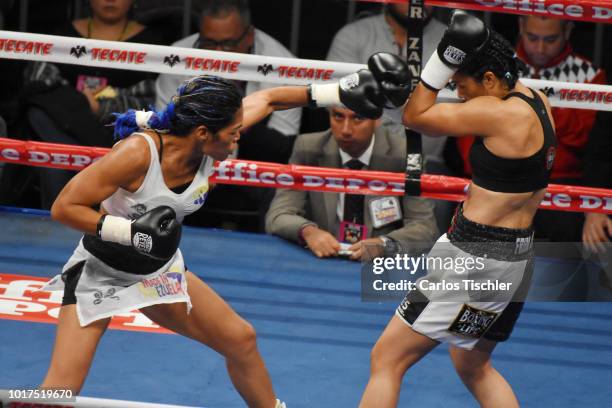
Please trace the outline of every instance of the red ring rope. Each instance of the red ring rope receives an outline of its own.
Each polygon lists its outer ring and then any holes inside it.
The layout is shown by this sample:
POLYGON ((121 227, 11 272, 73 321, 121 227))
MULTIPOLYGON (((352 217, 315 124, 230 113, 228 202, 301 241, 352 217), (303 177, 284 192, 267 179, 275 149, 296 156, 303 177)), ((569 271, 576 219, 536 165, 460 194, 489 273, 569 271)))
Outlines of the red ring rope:
MULTIPOLYGON (((495 12, 526 15, 535 15, 545 17, 558 18, 599 23, 612 23, 612 0, 540 0, 536 1, 532 0, 458 0, 452 1, 424 0, 425 5, 449 8, 456 8, 490 12, 495 12)), ((387 3, 408 3, 410 0, 357 0, 364 2, 387 3)))
MULTIPOLYGON (((259 187, 286 188, 327 192, 343 192, 357 194, 404 195, 404 174, 378 171, 357 171, 341 169, 236 160, 227 160, 216 164, 216 172, 209 182, 223 184, 247 185, 259 187)), ((109 149, 101 148, 47 143, 0 138, 0 162, 74 170, 80 170, 107 153, 109 149)), ((549 184, 545 198, 540 205, 540 208, 566 211, 612 213, 612 190, 597 188, 549 184)), ((454 201, 462 201, 470 181, 466 179, 437 175, 422 174, 421 181, 422 197, 454 201)))

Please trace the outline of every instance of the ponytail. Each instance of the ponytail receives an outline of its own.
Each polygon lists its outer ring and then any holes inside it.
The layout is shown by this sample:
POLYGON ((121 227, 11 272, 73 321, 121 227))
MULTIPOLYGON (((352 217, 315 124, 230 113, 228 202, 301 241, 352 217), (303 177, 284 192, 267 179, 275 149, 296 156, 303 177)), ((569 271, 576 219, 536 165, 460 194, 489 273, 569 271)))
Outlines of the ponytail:
POLYGON ((114 123, 114 135, 116 139, 122 139, 140 130, 154 129, 162 133, 167 133, 171 128, 171 121, 174 116, 174 103, 170 102, 164 110, 160 112, 154 111, 139 111, 131 109, 124 113, 120 114, 114 113, 116 119, 114 123))

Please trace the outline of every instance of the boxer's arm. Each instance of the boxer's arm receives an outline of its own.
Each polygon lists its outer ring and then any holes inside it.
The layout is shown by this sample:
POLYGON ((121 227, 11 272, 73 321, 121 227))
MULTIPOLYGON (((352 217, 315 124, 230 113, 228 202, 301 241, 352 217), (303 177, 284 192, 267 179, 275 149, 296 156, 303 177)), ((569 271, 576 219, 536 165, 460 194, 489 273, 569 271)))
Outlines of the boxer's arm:
POLYGON ((134 190, 134 184, 144 177, 149 165, 149 154, 148 143, 141 137, 136 136, 127 139, 118 144, 106 155, 77 174, 64 188, 60 193, 52 206, 51 215, 53 219, 85 233, 95 235, 101 214, 93 208, 120 188, 134 190))
POLYGON ((507 122, 509 117, 515 117, 514 112, 510 112, 511 108, 500 99, 492 96, 484 96, 475 98, 463 103, 443 103, 435 104, 438 91, 432 91, 420 82, 405 107, 403 115, 403 121, 405 126, 418 132, 433 136, 452 136, 477 135, 486 137, 495 134, 495 130, 507 122))
POLYGON ((306 106, 308 102, 307 86, 284 86, 282 87, 268 88, 253 93, 243 98, 243 107, 244 111, 243 122, 243 127, 246 128, 250 127, 264 119, 274 111, 283 110, 306 106))
POLYGON ((300 107, 304 106, 323 107, 342 105, 367 118, 376 119, 382 115, 382 107, 384 103, 384 97, 378 84, 369 70, 363 69, 355 73, 348 75, 335 82, 324 84, 311 84, 307 87, 301 86, 269 88, 254 93, 244 98, 243 103, 244 114, 243 119, 243 127, 247 128, 262 120, 274 111, 300 107))

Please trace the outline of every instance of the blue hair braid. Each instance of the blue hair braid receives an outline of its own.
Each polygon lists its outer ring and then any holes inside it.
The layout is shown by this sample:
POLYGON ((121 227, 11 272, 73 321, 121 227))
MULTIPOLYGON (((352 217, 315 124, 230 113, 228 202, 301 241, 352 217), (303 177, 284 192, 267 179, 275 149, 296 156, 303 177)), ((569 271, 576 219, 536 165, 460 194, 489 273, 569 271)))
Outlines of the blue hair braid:
POLYGON ((177 93, 162 111, 153 111, 145 126, 139 127, 137 120, 137 111, 131 109, 122 114, 114 113, 115 118, 114 129, 115 138, 122 139, 143 128, 155 129, 164 132, 169 132, 177 136, 187 135, 190 131, 199 126, 206 126, 208 130, 215 133, 230 123, 242 104, 242 95, 233 82, 214 76, 202 75, 187 81, 178 88, 177 93))
MULTIPOLYGON (((114 113, 116 119, 114 123, 114 135, 116 139, 122 139, 143 128, 138 125, 136 118, 136 110, 131 109, 122 114, 114 113)), ((173 102, 170 102, 164 111, 159 112, 152 110, 152 114, 148 121, 145 129, 148 128, 158 130, 164 132, 168 132, 171 128, 171 122, 175 115, 174 110, 175 106, 173 102)))
POLYGON ((112 125, 114 126, 114 135, 115 139, 122 139, 130 135, 138 130, 138 126, 136 123, 136 117, 135 110, 131 109, 124 113, 113 113, 113 116, 115 116, 115 121, 112 125))

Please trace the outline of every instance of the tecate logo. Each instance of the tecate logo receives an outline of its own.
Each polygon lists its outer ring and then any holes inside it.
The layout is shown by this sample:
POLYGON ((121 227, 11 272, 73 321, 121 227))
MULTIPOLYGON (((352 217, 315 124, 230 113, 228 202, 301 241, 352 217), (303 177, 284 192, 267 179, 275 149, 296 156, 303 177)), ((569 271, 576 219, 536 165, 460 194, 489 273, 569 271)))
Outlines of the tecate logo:
POLYGON ((170 67, 174 67, 175 65, 180 63, 181 61, 180 57, 177 55, 171 54, 171 55, 164 57, 163 63, 170 66, 170 67))

